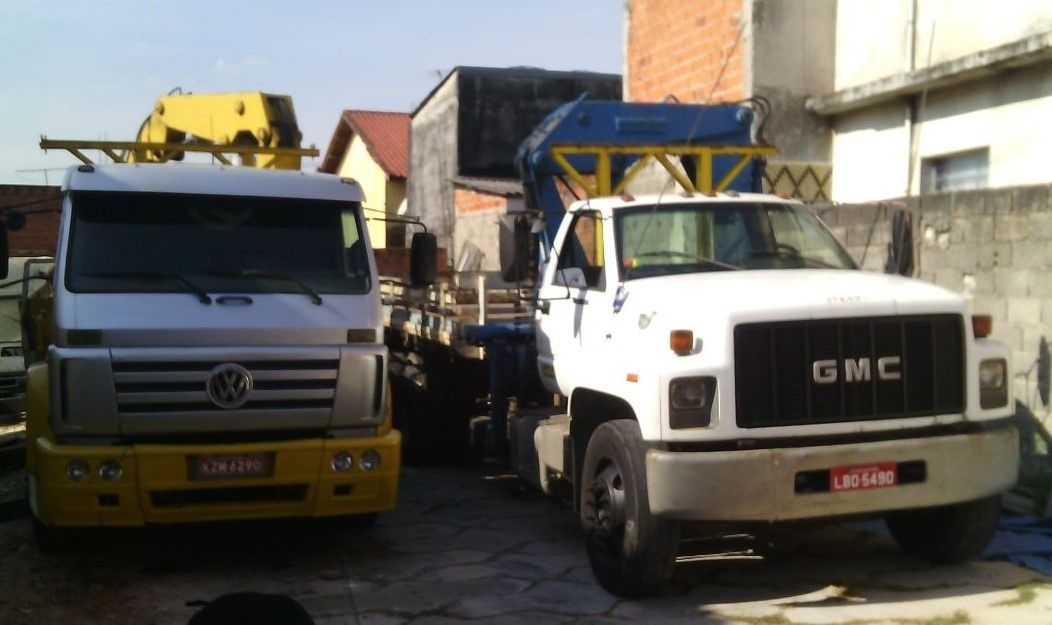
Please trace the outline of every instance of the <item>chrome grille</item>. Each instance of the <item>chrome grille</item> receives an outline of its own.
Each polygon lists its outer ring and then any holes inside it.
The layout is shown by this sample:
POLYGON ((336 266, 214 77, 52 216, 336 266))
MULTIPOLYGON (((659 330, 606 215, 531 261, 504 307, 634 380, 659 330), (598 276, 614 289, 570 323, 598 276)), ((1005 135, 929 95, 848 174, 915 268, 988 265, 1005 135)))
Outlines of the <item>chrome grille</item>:
POLYGON ((135 361, 114 361, 113 371, 118 411, 121 415, 130 415, 154 413, 221 411, 209 398, 206 385, 212 371, 216 367, 227 362, 233 362, 246 368, 252 376, 253 387, 245 404, 235 410, 241 412, 279 409, 294 410, 331 411, 335 397, 339 366, 339 359, 326 359, 303 361, 235 360, 170 361, 153 360, 135 361))
POLYGON ((890 317, 834 319, 745 324, 735 327, 735 367, 737 424, 744 428, 888 419, 964 412, 964 325, 960 315, 943 314, 890 317), (897 357, 900 376, 883 380, 874 370, 863 380, 851 382, 842 368, 846 360, 866 360, 873 368, 881 357, 897 357), (821 384, 814 379, 813 369, 817 360, 835 364, 840 368, 835 381, 821 384))

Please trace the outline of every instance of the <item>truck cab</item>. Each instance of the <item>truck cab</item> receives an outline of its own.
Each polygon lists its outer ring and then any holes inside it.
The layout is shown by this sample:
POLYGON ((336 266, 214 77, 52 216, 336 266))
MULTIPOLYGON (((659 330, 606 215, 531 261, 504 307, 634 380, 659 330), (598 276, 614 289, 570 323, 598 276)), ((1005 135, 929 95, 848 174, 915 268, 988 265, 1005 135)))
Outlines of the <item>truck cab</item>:
POLYGON ((120 526, 243 518, 369 514, 394 506, 399 466, 399 432, 391 429, 376 269, 361 211, 362 193, 356 182, 325 175, 186 165, 82 165, 71 170, 63 188, 62 213, 53 282, 54 331, 45 357, 29 366, 27 400, 27 457, 32 509, 39 541, 45 543, 66 527, 120 526))
POLYGON ((659 588, 672 570, 681 527, 718 524, 744 525, 864 515, 885 517, 894 536, 907 551, 937 561, 957 561, 977 554, 991 537, 999 511, 998 496, 1016 480, 1018 457, 1006 347, 987 338, 989 319, 973 321, 965 298, 930 284, 899 276, 863 272, 809 208, 799 202, 763 194, 731 191, 589 198, 570 205, 540 263, 535 312, 538 373, 546 389, 567 399, 565 414, 542 420, 518 437, 518 458, 536 455, 536 463, 524 463, 542 489, 551 492, 559 481, 571 484, 586 536, 593 569, 603 586, 617 594, 645 594, 659 588))

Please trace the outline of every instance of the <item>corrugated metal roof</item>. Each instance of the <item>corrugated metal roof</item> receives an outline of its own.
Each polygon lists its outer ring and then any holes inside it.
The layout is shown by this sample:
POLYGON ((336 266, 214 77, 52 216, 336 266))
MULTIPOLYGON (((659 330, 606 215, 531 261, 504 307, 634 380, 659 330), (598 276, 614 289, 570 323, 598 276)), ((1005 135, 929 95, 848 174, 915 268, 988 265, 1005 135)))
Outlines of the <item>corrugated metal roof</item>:
POLYGON ((522 197, 524 193, 522 183, 519 179, 475 177, 463 176, 455 176, 450 179, 455 185, 476 191, 493 195, 498 195, 508 197, 522 197))
POLYGON ((343 110, 319 171, 327 173, 336 173, 353 135, 360 135, 374 161, 391 177, 406 178, 408 174, 409 127, 410 117, 407 113, 359 110, 343 110))

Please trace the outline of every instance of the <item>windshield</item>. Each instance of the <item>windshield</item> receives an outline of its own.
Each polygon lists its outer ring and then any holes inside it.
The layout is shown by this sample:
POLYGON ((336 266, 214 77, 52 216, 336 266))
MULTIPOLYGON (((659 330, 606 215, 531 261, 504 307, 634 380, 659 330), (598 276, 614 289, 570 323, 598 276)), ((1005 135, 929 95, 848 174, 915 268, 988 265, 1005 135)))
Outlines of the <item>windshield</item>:
POLYGON ((65 285, 71 292, 188 292, 202 295, 206 292, 240 293, 364 293, 370 289, 370 276, 356 203, 302 199, 133 193, 81 192, 74 195, 65 285))
POLYGON ((857 269, 855 263, 819 221, 803 206, 788 204, 735 202, 727 203, 672 204, 663 206, 640 206, 620 210, 614 214, 620 270, 623 280, 681 273, 746 269, 795 269, 820 268, 857 269))

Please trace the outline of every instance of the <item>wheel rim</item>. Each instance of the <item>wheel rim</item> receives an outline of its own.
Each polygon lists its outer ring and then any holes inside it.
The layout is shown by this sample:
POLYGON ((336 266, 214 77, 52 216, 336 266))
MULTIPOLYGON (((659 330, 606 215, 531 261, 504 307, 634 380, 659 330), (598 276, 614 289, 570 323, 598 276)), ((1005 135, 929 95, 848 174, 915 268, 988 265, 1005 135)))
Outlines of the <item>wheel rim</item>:
POLYGON ((594 524, 597 536, 601 543, 609 550, 619 549, 624 534, 625 516, 625 501, 624 482, 620 469, 614 461, 608 459, 602 469, 598 471, 593 482, 592 495, 592 506, 594 513, 594 524))

